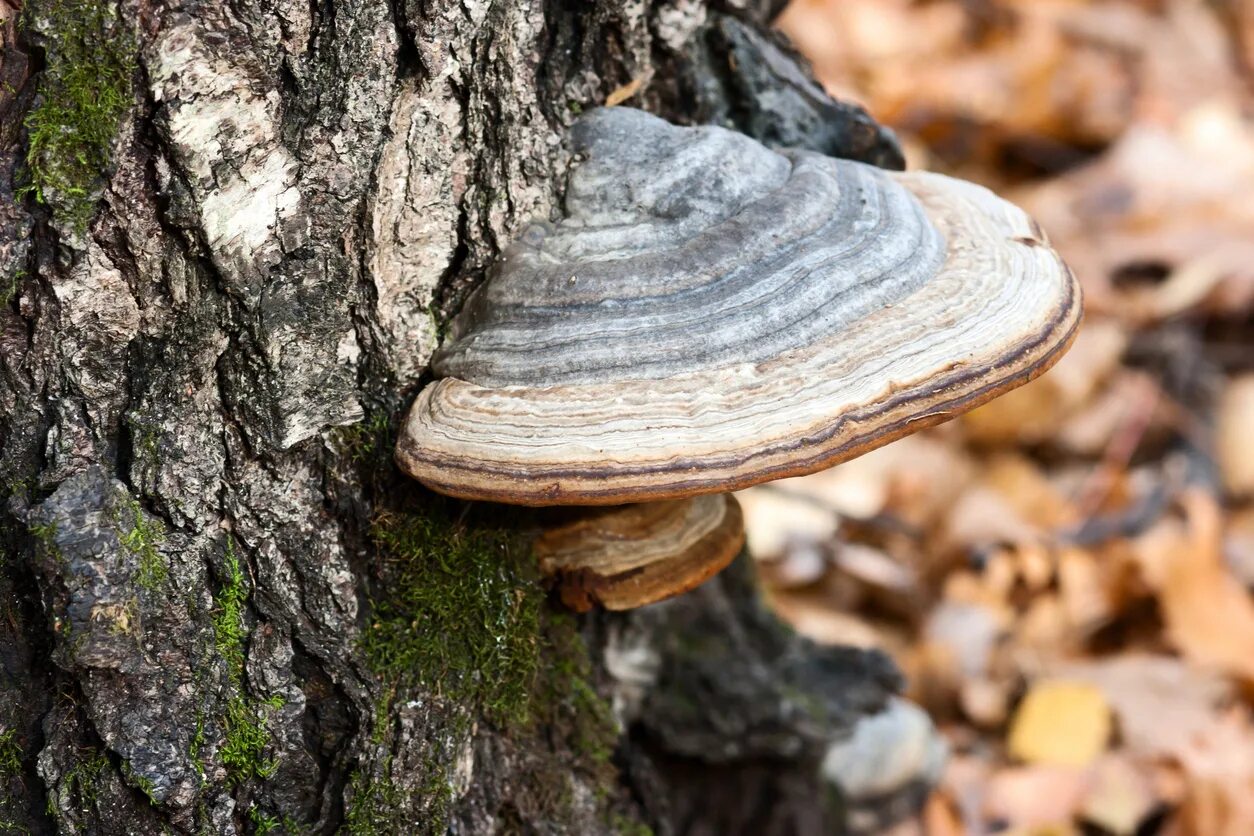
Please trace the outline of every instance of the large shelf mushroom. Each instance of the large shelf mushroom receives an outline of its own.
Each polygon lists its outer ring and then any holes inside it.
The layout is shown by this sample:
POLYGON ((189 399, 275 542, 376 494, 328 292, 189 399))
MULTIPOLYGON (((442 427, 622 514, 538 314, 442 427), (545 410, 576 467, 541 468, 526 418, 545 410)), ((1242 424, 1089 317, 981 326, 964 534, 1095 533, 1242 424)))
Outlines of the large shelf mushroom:
POLYGON ((689 498, 821 470, 974 407, 1043 373, 1068 347, 1082 314, 1078 283, 1029 216, 982 187, 928 172, 897 173, 804 151, 768 149, 746 136, 716 127, 681 128, 637 110, 609 107, 588 112, 576 124, 563 220, 534 224, 512 245, 451 325, 449 338, 431 363, 437 380, 419 394, 405 422, 395 455, 402 469, 437 491, 463 498, 527 505, 608 505, 689 498))

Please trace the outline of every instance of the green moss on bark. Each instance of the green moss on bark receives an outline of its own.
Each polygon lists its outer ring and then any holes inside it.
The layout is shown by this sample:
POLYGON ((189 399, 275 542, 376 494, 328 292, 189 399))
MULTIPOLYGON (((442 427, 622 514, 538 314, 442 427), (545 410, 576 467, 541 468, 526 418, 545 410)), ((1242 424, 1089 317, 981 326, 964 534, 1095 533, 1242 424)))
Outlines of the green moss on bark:
MULTIPOLYGON (((511 812, 522 813, 526 821, 568 822, 572 816, 576 784, 592 788, 600 802, 606 805, 604 828, 614 830, 607 804, 617 785, 617 771, 611 760, 619 734, 608 703, 598 695, 591 681, 591 662, 573 616, 539 607, 536 637, 537 665, 528 682, 524 703, 512 715, 507 729, 516 760, 516 784, 509 788, 508 810, 501 812, 505 822, 511 812)), ((361 768, 350 776, 344 832, 366 836, 411 831, 414 824, 401 818, 400 811, 413 808, 394 779, 390 755, 371 774, 361 768)), ((423 783, 417 790, 424 811, 422 833, 444 833, 455 802, 451 773, 456 742, 469 736, 471 715, 462 712, 454 717, 451 735, 436 735, 423 755, 423 783)), ((389 744, 391 691, 376 716, 377 743, 389 744)), ((618 815, 613 820, 630 821, 618 815)))
POLYGON ((604 790, 613 785, 617 773, 610 761, 620 733, 609 705, 597 692, 592 682, 592 668, 587 649, 578 631, 574 617, 564 613, 550 613, 544 638, 542 671, 533 691, 530 707, 531 733, 558 739, 573 756, 563 765, 566 770, 579 772, 590 784, 604 790))
POLYGON ((151 779, 135 771, 129 761, 123 760, 121 770, 123 776, 127 783, 139 790, 150 805, 155 805, 159 802, 155 797, 155 787, 151 779))
POLYGON ((578 829, 576 822, 587 827, 586 812, 576 813, 575 798, 592 792, 602 813, 597 829, 600 833, 607 829, 611 803, 617 793, 618 773, 611 760, 620 734, 608 703, 597 693, 592 680, 592 666, 575 618, 567 613, 547 611, 544 625, 540 669, 530 698, 528 725, 514 733, 514 748, 519 762, 517 788, 512 791, 504 815, 514 812, 521 821, 548 821, 568 823, 568 829, 578 829))
MULTIPOLYGON (((26 274, 24 269, 19 268, 6 278, 0 278, 0 306, 8 306, 16 294, 26 274)), ((27 485, 18 484, 8 484, 10 494, 25 494, 27 485)))
POLYGON ((28 531, 34 537, 38 556, 42 558, 51 558, 57 560, 61 560, 61 553, 56 541, 57 527, 55 522, 40 522, 29 525, 28 531))
POLYGON ((85 816, 95 810, 99 794, 99 782, 109 765, 106 755, 101 751, 93 749, 80 752, 81 756, 70 769, 62 777, 55 788, 50 788, 47 803, 47 811, 50 816, 58 818, 59 807, 66 806, 85 816))
POLYGON ((168 578, 169 570, 165 557, 158 551, 158 546, 165 538, 165 529, 159 521, 145 517, 140 504, 134 498, 127 498, 123 507, 116 512, 115 520, 121 544, 125 550, 136 558, 138 566, 134 581, 147 592, 156 592, 163 588, 168 578))
POLYGON ((27 28, 40 33, 47 64, 40 76, 36 103, 25 119, 28 135, 25 194, 31 194, 40 202, 52 207, 56 217, 81 230, 90 221, 101 174, 108 166, 110 145, 123 115, 132 103, 132 79, 135 66, 135 44, 112 4, 101 0, 35 0, 24 9, 27 28))
MULTIPOLYGON (((441 833, 453 800, 451 776, 456 746, 467 740, 478 716, 505 728, 526 722, 539 659, 540 617, 544 599, 527 541, 511 525, 466 518, 465 507, 443 497, 415 497, 377 515, 370 529, 380 576, 371 599, 371 621, 360 643, 369 666, 382 680, 383 693, 374 718, 374 743, 391 748, 392 706, 410 692, 433 694, 446 707, 446 727, 431 732, 423 760, 419 807, 424 810, 424 832, 441 833)), ((414 806, 394 781, 388 756, 370 772, 360 769, 351 776, 345 830, 354 834, 384 834, 413 825, 401 819, 400 811, 414 806)), ((352 437, 348 452, 358 464, 369 465, 378 459, 380 427, 367 427, 352 437)))
MULTIPOLYGON (((398 818, 397 811, 401 810, 404 799, 392 780, 391 769, 391 757, 387 756, 381 765, 379 774, 373 776, 360 769, 353 772, 349 780, 347 796, 352 800, 345 813, 344 832, 353 836, 373 836, 396 832, 403 824, 398 818)), ((434 817, 442 827, 447 813, 447 803, 431 805, 437 807, 434 817)))
POLYGON ((22 760, 23 754, 22 749, 16 738, 16 729, 8 729, 0 732, 0 777, 11 777, 20 775, 22 768, 22 760))
POLYGON ((216 596, 212 619, 216 649, 226 663, 231 691, 221 720, 225 735, 217 753, 227 770, 230 783, 237 784, 252 778, 266 778, 273 774, 277 766, 275 760, 264 758, 264 752, 270 741, 266 711, 283 706, 282 698, 276 695, 267 700, 255 701, 246 696, 244 680, 244 640, 247 634, 244 622, 244 610, 249 594, 241 566, 232 541, 228 537, 225 558, 226 574, 221 588, 216 596))
POLYGON ((368 664, 382 679, 382 694, 373 719, 372 742, 383 752, 396 751, 397 708, 414 696, 434 695, 441 707, 433 713, 417 775, 394 776, 391 754, 359 766, 349 778, 344 830, 354 834, 413 832, 415 811, 421 811, 422 833, 444 833, 456 799, 452 773, 461 747, 469 744, 474 723, 486 720, 504 733, 518 763, 506 804, 532 821, 570 822, 577 786, 592 787, 601 801, 615 793, 616 771, 610 760, 619 734, 610 711, 593 686, 591 664, 573 616, 549 608, 530 547, 530 515, 524 510, 483 503, 467 504, 428 493, 398 474, 392 462, 395 435, 387 418, 376 417, 336 432, 328 439, 343 466, 356 472, 346 483, 365 484, 378 505, 369 533, 374 546, 371 615, 361 646, 368 664))
POLYGON ((362 644, 371 667, 393 686, 422 685, 451 702, 482 712, 492 721, 506 726, 524 720, 538 659, 539 612, 544 599, 526 541, 508 527, 464 522, 455 517, 456 510, 452 502, 435 499, 422 511, 384 513, 377 518, 371 530, 383 565, 382 592, 374 597, 371 623, 362 644))

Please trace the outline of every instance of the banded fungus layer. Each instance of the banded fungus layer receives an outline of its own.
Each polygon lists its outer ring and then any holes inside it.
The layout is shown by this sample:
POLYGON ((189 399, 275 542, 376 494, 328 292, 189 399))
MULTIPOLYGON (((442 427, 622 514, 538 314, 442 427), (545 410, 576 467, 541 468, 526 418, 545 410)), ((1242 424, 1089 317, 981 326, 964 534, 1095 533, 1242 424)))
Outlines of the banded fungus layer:
POLYGON ((573 512, 550 521, 533 545, 542 573, 555 581, 561 599, 567 607, 582 613, 597 605, 610 610, 628 610, 691 590, 725 568, 744 546, 745 533, 740 506, 731 494, 716 494, 684 499, 592 508, 561 509, 573 512))
POLYGON ((463 498, 527 505, 606 505, 690 498, 820 470, 963 412, 1031 379, 1053 364, 1071 342, 1082 312, 1078 284, 1030 216, 981 187, 928 172, 897 173, 800 150, 773 151, 742 135, 716 127, 680 128, 640 111, 614 107, 587 112, 576 124, 563 220, 532 225, 514 242, 456 319, 431 365, 437 380, 420 393, 406 419, 396 453, 400 467, 436 491, 463 498))

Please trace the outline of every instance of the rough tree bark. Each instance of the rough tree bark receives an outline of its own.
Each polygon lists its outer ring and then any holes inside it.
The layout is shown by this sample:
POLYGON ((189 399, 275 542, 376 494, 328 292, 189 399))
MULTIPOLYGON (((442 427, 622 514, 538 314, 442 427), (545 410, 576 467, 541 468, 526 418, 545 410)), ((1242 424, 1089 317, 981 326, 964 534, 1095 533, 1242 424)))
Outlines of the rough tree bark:
POLYGON ((580 110, 638 83, 633 102, 679 122, 719 121, 769 141, 899 165, 897 148, 862 112, 830 101, 763 28, 776 0, 596 0, 186 0, 0 0, 0 352, 0 490, 4 491, 0 637, 0 830, 73 833, 244 832, 508 832, 809 833, 838 829, 841 803, 819 774, 822 755, 898 686, 891 664, 875 654, 817 649, 780 627, 757 603, 747 561, 689 596, 632 614, 570 618, 543 597, 507 509, 446 502, 403 480, 390 464, 391 429, 419 384, 441 326, 517 227, 560 204, 565 128, 580 110))

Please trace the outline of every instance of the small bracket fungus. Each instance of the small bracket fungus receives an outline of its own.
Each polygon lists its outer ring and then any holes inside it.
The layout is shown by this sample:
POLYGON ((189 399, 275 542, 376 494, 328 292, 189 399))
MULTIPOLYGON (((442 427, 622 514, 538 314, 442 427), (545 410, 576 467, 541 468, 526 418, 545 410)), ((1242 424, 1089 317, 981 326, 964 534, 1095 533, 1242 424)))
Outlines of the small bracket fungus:
POLYGON ((573 610, 583 612, 598 604, 609 610, 632 609, 688 591, 724 569, 739 552, 746 538, 739 503, 728 493, 681 500, 641 503, 605 508, 579 509, 573 519, 553 522, 533 544, 543 574, 556 579, 561 600, 573 610))
POLYGON ((532 226, 515 242, 454 322, 432 364, 437 380, 420 393, 406 420, 395 456, 403 469, 433 489, 457 497, 527 505, 597 505, 672 499, 722 492, 826 468, 921 428, 947 420, 1033 378, 1054 363, 1070 343, 1082 313, 1078 284, 1029 216, 981 187, 932 173, 899 173, 803 151, 773 151, 742 135, 716 127, 681 128, 637 110, 615 108, 590 111, 575 124, 564 220, 532 226))

